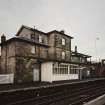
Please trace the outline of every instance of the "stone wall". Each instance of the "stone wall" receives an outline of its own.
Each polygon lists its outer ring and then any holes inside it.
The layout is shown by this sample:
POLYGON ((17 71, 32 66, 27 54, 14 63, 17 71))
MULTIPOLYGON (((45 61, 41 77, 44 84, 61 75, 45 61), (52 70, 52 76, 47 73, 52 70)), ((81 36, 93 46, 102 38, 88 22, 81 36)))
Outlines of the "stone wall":
POLYGON ((4 74, 13 73, 15 70, 15 42, 11 42, 11 43, 3 45, 2 44, 1 51, 1 73, 4 74))
POLYGON ((50 47, 48 51, 49 51, 49 55, 51 55, 52 59, 61 60, 62 60, 61 55, 62 51, 64 51, 66 56, 64 61, 66 61, 70 62, 71 56, 71 39, 66 36, 65 36, 61 34, 53 33, 49 35, 49 45, 50 47), (66 41, 65 45, 62 45, 62 39, 63 37, 66 41))
POLYGON ((43 58, 47 59, 47 52, 48 54, 47 50, 49 50, 45 47, 40 45, 27 43, 28 42, 16 42, 16 56, 28 57, 37 58, 43 58), (33 47, 35 51, 34 52, 32 51, 33 49, 33 47))
POLYGON ((38 31, 34 31, 23 28, 23 30, 19 33, 18 37, 24 37, 22 41, 22 38, 20 42, 20 40, 13 40, 8 43, 2 45, 1 48, 1 67, 0 71, 3 75, 4 74, 14 73, 15 77, 15 80, 24 80, 25 77, 28 80, 32 80, 33 78, 32 76, 33 72, 33 68, 34 64, 41 64, 39 63, 44 62, 50 60, 67 61, 69 62, 71 57, 71 38, 68 37, 61 34, 55 33, 49 34, 49 35, 42 33, 38 31), (37 44, 26 41, 23 40, 28 39, 32 40, 31 39, 31 35, 35 35, 35 40, 33 41, 37 42, 37 44), (63 60, 61 59, 61 55, 62 51, 64 51, 66 55, 65 59, 63 60), (42 43, 39 44, 39 35, 41 35, 43 40, 42 43), (61 42, 61 41, 63 37, 66 41, 65 45, 63 46, 61 42), (49 45, 46 48, 45 44, 49 45), (41 45, 42 44, 44 45, 41 45))
MULTIPOLYGON (((48 58, 51 60, 63 60, 61 59, 61 55, 62 51, 64 51, 66 56, 65 58, 66 59, 64 60, 69 62, 71 58, 71 38, 65 35, 59 34, 61 33, 54 32, 50 34, 47 34, 49 35, 43 33, 42 31, 42 33, 36 30, 32 30, 25 28, 23 28, 21 32, 20 32, 18 36, 26 38, 31 39, 31 40, 39 43, 39 36, 42 36, 42 41, 43 39, 42 43, 45 44, 49 45, 49 46, 48 50, 46 47, 46 49, 42 47, 38 47, 38 48, 36 46, 36 50, 38 49, 38 51, 36 51, 36 56, 37 56, 37 52, 38 52, 40 56, 38 56, 38 57, 42 56, 41 57, 49 59, 48 58), (62 45, 62 38, 63 38, 66 40, 65 43, 66 41, 65 45, 62 45), (47 57, 46 55, 47 52, 47 57), (31 37, 32 36, 34 37, 31 37)), ((25 50, 23 49, 22 52, 19 53, 23 54, 21 53, 25 54, 23 53, 27 51, 23 51, 25 50)), ((24 44, 24 43, 20 45, 23 46, 25 48, 24 44)), ((28 55, 29 55, 28 51, 27 54, 28 55)), ((30 46, 29 47, 30 49, 30 46)), ((20 48, 21 50, 21 47, 20 48)))
POLYGON ((33 72, 34 66, 35 64, 39 64, 41 63, 37 60, 46 59, 47 59, 48 53, 47 48, 43 46, 40 46, 36 44, 33 44, 25 42, 18 42, 17 40, 16 45, 16 73, 15 80, 26 81, 32 81, 33 79, 33 72), (35 48, 35 52, 32 51, 33 47, 35 48))
POLYGON ((17 36, 26 38, 31 39, 36 42, 39 42, 39 35, 42 36, 42 43, 47 44, 48 44, 48 38, 46 34, 38 32, 39 31, 33 31, 29 29, 23 28, 24 29, 20 32, 22 33, 18 33, 20 34, 17 36))

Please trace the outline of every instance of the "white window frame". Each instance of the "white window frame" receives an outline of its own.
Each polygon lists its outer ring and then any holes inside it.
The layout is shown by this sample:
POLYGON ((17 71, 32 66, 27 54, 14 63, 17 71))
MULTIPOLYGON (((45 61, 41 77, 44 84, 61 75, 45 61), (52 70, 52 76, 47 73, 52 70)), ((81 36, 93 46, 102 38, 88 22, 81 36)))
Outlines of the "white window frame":
POLYGON ((35 46, 32 46, 31 49, 31 53, 33 54, 37 53, 36 52, 35 46))
POLYGON ((78 72, 80 69, 80 67, 76 65, 70 65, 69 68, 69 73, 72 74, 80 74, 78 72))
POLYGON ((65 45, 66 43, 66 41, 63 37, 62 39, 62 45, 65 45))
POLYGON ((64 53, 66 52, 62 51, 62 59, 65 59, 66 54, 64 53))
POLYGON ((87 71, 87 75, 89 76, 90 75, 90 71, 88 69, 87 71))
POLYGON ((68 66, 69 65, 65 65, 63 64, 64 65, 61 64, 59 65, 53 65, 53 74, 56 75, 68 75, 68 69, 69 71, 68 66))
POLYGON ((39 43, 42 43, 42 37, 43 36, 39 35, 39 43))

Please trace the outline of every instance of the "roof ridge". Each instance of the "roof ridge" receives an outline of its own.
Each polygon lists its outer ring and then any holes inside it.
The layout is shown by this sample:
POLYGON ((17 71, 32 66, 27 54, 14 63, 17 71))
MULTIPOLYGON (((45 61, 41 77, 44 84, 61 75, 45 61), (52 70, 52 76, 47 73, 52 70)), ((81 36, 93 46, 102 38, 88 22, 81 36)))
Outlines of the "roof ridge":
POLYGON ((58 33, 66 36, 71 38, 72 39, 74 38, 70 36, 57 30, 53 30, 48 32, 47 33, 47 34, 54 33, 52 32, 57 32, 58 33))
POLYGON ((17 37, 20 32, 21 32, 22 28, 26 28, 30 30, 34 31, 34 30, 47 35, 48 34, 44 32, 37 29, 35 29, 31 27, 25 25, 21 25, 21 26, 17 33, 16 34, 17 37))

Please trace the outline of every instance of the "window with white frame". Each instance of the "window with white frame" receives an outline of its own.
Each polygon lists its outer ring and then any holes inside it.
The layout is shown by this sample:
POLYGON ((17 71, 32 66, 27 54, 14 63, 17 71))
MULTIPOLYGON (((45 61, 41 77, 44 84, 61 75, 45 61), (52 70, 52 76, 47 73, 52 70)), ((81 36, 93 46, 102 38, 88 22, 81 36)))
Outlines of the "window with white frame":
POLYGON ((62 59, 65 59, 65 52, 63 50, 62 55, 62 59))
POLYGON ((87 72, 87 76, 89 76, 90 75, 90 71, 88 70, 87 72))
POLYGON ((60 64, 57 65, 53 64, 53 74, 68 74, 68 65, 60 64))
POLYGON ((66 40, 63 38, 62 39, 62 45, 65 45, 66 40))
POLYGON ((80 67, 75 65, 70 65, 69 69, 69 73, 72 74, 78 74, 78 72, 80 69, 80 67))
POLYGON ((34 54, 35 54, 36 51, 35 46, 32 46, 31 49, 31 53, 34 54))
POLYGON ((42 37, 43 36, 39 35, 39 43, 42 43, 42 37))

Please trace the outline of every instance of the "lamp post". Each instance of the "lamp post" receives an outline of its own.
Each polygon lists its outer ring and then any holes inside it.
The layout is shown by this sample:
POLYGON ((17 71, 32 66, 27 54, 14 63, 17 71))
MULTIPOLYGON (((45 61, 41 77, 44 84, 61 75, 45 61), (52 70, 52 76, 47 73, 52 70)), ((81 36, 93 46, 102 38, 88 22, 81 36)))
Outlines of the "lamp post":
MULTIPOLYGON (((101 40, 99 39, 101 38, 97 37, 95 39, 95 53, 96 61, 99 61, 97 59, 98 55, 97 46, 97 41, 101 40)), ((100 58, 99 59, 100 61, 100 58)))

